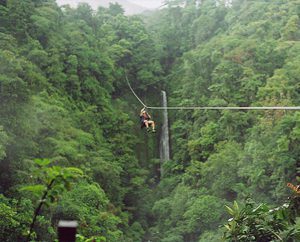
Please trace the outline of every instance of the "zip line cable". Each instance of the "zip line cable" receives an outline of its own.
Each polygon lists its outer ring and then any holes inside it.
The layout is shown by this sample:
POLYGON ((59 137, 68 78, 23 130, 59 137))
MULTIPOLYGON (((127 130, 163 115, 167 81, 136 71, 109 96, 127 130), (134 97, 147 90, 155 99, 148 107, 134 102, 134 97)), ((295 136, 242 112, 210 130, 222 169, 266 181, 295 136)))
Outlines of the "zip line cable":
POLYGON ((180 106, 176 107, 153 107, 149 106, 151 107, 147 107, 147 109, 160 110, 300 110, 300 106, 285 107, 281 106, 266 107, 266 106, 258 107, 252 106, 254 107, 233 107, 235 106, 229 107, 208 107, 202 106, 204 107, 198 106, 194 106, 186 107, 180 106))
MULTIPOLYGON (((143 106, 144 107, 148 109, 159 110, 300 110, 300 106, 286 106, 288 107, 280 106, 266 106, 240 107, 234 106, 230 107, 226 107, 200 106, 179 106, 169 107, 149 106, 149 107, 140 99, 131 86, 129 81, 127 77, 127 75, 125 75, 126 80, 129 87, 132 93, 143 106)), ((184 67, 183 67, 173 73, 169 73, 170 76, 174 75, 178 73, 184 69, 184 67)), ((193 65, 200 62, 202 60, 197 60, 189 64, 193 65)), ((160 80, 144 85, 147 86, 152 85, 160 81, 160 80)), ((249 3, 257 2, 266 3, 271 3, 269 2, 258 1, 254 1, 249 3)), ((168 5, 168 1, 166 3, 160 6, 159 8, 168 5)), ((272 2, 275 3, 279 4, 283 4, 285 3, 277 2, 272 2)))
POLYGON ((134 91, 130 84, 129 80, 128 79, 126 75, 125 77, 128 85, 130 89, 133 94, 137 99, 145 108, 155 110, 300 110, 300 106, 286 106, 288 107, 280 106, 264 106, 258 107, 260 106, 246 107, 233 107, 235 106, 229 107, 221 107, 215 106, 217 107, 210 106, 212 107, 206 106, 179 106, 167 107, 151 106, 147 106, 138 96, 134 91))
POLYGON ((134 91, 130 84, 128 79, 127 76, 127 74, 125 77, 128 85, 131 91, 140 103, 145 107, 147 107, 143 102, 137 95, 134 91))

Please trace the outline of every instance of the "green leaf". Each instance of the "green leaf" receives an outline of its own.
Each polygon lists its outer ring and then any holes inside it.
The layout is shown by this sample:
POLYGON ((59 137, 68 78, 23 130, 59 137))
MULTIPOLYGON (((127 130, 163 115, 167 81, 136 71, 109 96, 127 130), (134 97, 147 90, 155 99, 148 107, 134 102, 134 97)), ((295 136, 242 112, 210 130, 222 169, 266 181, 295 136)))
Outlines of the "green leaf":
POLYGON ((233 207, 236 212, 239 212, 239 207, 237 202, 235 200, 234 203, 233 207))
POLYGON ((227 228, 227 230, 231 231, 231 227, 227 224, 226 223, 225 228, 227 228))
POLYGON ((70 177, 71 178, 78 178, 82 176, 83 176, 83 171, 77 168, 73 167, 69 167, 64 169, 63 177, 66 179, 70 177))
POLYGON ((227 210, 230 215, 234 216, 234 214, 235 214, 233 209, 226 205, 225 206, 227 210))
POLYGON ((50 164, 52 162, 48 159, 35 159, 34 162, 38 165, 42 167, 44 167, 50 164))
POLYGON ((46 190, 46 186, 42 185, 28 185, 30 186, 25 186, 21 188, 20 187, 20 191, 29 191, 35 193, 40 193, 46 190))

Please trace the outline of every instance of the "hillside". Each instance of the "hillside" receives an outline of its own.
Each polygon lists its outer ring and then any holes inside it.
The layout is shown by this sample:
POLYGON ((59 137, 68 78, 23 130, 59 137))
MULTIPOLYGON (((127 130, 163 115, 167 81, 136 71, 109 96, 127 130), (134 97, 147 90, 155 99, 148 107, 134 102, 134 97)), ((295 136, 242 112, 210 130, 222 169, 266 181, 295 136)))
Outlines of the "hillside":
POLYGON ((57 3, 60 5, 68 4, 73 7, 75 7, 80 3, 87 3, 95 10, 100 6, 104 7, 108 7, 109 5, 109 3, 116 3, 116 2, 121 5, 124 9, 126 14, 128 15, 137 14, 141 13, 147 10, 147 8, 139 5, 130 1, 126 0, 100 0, 102 1, 96 0, 57 0, 57 3))
MULTIPOLYGON (((172 158, 163 165, 164 175, 154 193, 153 222, 151 230, 155 241, 221 241, 222 236, 228 241, 276 241, 280 237, 288 238, 284 231, 289 229, 297 231, 291 241, 298 241, 300 232, 299 222, 299 194, 293 197, 293 192, 287 187, 287 183, 299 184, 297 177, 299 173, 299 111, 271 111, 189 110, 170 110, 172 158), (295 209, 295 216, 298 220, 287 225, 288 218, 287 211, 281 207, 283 203, 291 210, 295 209), (285 213, 283 217, 277 214, 269 213, 270 207, 277 207, 280 214, 285 213), (296 200, 288 201, 289 195, 296 200), (225 205, 232 207, 226 212, 225 205), (227 228, 220 226, 221 224, 227 224, 227 228)), ((181 8, 174 5, 155 14, 147 19, 147 23, 160 49, 160 61, 166 74, 165 81, 160 83, 168 91, 169 105, 177 107, 216 107, 287 106, 298 107, 300 99, 298 84, 300 71, 299 67, 300 27, 300 1, 232 1, 232 5, 217 4, 212 0, 197 4, 186 0, 186 6, 181 8)))
POLYGON ((59 7, 54 0, 1 0, 0 8, 0 240, 4 242, 58 241, 58 225, 60 220, 77 220, 76 242, 137 242, 141 241, 164 242, 238 242, 300 241, 300 105, 300 0, 234 0, 230 1, 208 0, 169 0, 165 8, 130 17, 117 5, 93 9, 87 4, 80 4, 76 7, 59 7), (162 142, 162 134, 169 135, 170 155, 161 156, 168 142, 162 142), (163 89, 167 95, 168 109, 161 107, 163 89), (152 119, 156 124, 156 133, 146 129, 152 119), (144 107, 150 116, 139 112, 144 107), (229 107, 248 109, 225 109, 229 107), (252 107, 266 107, 258 110, 252 107))

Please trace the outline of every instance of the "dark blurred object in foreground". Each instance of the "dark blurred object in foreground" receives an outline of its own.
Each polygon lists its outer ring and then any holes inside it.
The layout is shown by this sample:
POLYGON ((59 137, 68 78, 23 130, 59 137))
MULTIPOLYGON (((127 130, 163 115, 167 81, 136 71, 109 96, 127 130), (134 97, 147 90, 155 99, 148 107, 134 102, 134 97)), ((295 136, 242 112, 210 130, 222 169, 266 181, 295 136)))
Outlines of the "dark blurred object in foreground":
POLYGON ((75 242, 76 238, 76 230, 78 225, 77 221, 68 221, 60 220, 58 224, 58 236, 59 242, 75 242))

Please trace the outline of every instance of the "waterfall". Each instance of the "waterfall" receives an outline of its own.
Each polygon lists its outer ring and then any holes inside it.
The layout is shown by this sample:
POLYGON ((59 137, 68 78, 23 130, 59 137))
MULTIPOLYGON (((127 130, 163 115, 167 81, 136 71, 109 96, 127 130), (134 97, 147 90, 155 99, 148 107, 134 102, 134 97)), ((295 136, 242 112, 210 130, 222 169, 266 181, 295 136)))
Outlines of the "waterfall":
MULTIPOLYGON (((163 111, 163 120, 161 136, 160 143, 160 159, 162 164, 165 161, 170 160, 170 155, 169 138, 169 134, 168 115, 168 111, 169 110, 165 109, 163 111)), ((167 96, 165 91, 162 91, 162 105, 163 107, 167 107, 167 96)))

